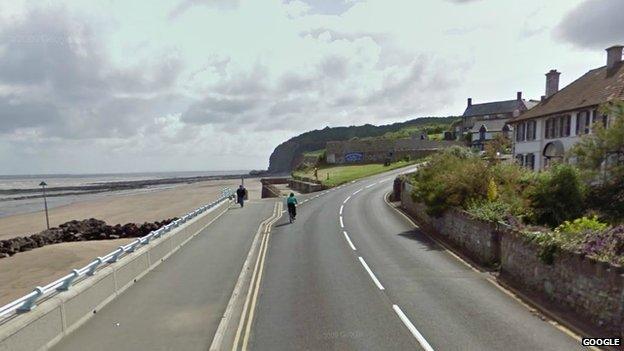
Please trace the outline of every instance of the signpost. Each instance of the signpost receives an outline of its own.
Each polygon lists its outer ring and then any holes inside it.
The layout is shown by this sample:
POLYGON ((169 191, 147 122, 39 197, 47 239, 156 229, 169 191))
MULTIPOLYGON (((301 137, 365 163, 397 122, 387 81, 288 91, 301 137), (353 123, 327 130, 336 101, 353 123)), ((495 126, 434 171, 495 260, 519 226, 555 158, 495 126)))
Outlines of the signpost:
POLYGON ((45 187, 47 186, 47 182, 46 184, 45 181, 42 181, 39 185, 42 187, 44 203, 45 213, 47 229, 49 230, 50 229, 49 220, 47 203, 45 187))

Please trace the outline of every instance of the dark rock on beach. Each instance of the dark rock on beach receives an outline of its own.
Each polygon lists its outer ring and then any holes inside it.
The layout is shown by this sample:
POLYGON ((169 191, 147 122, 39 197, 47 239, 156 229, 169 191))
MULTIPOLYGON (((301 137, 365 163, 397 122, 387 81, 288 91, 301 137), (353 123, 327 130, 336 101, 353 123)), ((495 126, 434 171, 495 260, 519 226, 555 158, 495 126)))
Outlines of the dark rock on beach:
POLYGON ((73 220, 62 224, 57 227, 34 234, 27 237, 17 237, 6 240, 0 240, 0 259, 14 255, 19 252, 28 251, 37 248, 52 244, 67 242, 99 240, 109 240, 113 239, 141 237, 168 224, 177 219, 177 218, 168 219, 151 223, 145 223, 138 225, 134 223, 128 223, 123 225, 119 224, 113 226, 107 225, 104 221, 92 218, 79 221, 73 220))

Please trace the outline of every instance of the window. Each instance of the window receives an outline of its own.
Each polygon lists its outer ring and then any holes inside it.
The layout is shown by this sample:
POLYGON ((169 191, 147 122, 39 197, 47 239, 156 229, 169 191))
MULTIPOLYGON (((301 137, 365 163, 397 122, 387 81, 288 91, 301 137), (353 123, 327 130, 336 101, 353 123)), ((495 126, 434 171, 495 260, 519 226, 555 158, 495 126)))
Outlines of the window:
POLYGON ((516 155, 516 162, 521 166, 525 165, 524 164, 524 156, 523 154, 520 154, 516 155))
POLYGON ((516 128, 516 141, 524 141, 525 139, 525 123, 519 123, 516 128))
POLYGON ((606 128, 608 125, 608 116, 604 114, 600 114, 598 110, 594 110, 592 111, 593 115, 593 120, 592 118, 593 123, 600 122, 601 122, 603 127, 606 128))
POLYGON ((534 170, 535 162, 535 154, 531 153, 530 153, 526 155, 525 162, 524 166, 527 168, 531 170, 534 170))
POLYGON ((482 125, 479 130, 479 138, 482 142, 483 141, 486 139, 486 134, 487 130, 485 126, 483 125, 482 125))
POLYGON ((570 135, 571 125, 571 116, 567 115, 563 116, 559 116, 550 118, 546 120, 545 125, 545 138, 550 139, 562 137, 566 137, 570 135))
POLYGON ((545 134, 544 134, 546 139, 550 139, 551 137, 551 128, 552 120, 550 119, 546 119, 545 122, 545 129, 544 127, 545 134))
POLYGON ((528 121, 530 122, 526 122, 526 139, 529 140, 534 140, 534 121, 528 121))
POLYGON ((581 111, 577 114, 576 123, 577 121, 576 130, 576 135, 588 134, 590 131, 591 119, 589 111, 581 111))
POLYGON ((530 121, 529 124, 531 126, 532 132, 530 135, 530 140, 535 140, 536 138, 537 123, 534 119, 533 121, 530 121))
POLYGON ((570 136, 570 132, 571 126, 570 127, 571 121, 571 116, 569 115, 565 115, 567 116, 562 116, 560 117, 561 121, 560 125, 561 127, 560 132, 560 136, 562 137, 566 137, 570 136))

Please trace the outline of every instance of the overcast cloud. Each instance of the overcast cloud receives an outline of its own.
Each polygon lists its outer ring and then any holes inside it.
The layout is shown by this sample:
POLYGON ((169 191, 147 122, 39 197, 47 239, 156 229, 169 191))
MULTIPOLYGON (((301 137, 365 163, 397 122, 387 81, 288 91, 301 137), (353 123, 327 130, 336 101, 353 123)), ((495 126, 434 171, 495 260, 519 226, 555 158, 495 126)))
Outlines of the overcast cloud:
POLYGON ((624 42, 624 1, 618 0, 589 0, 582 3, 566 15, 562 20, 557 29, 557 35, 563 39, 571 43, 580 47, 594 49, 603 49, 609 46, 617 44, 622 45, 624 42))
POLYGON ((442 116, 462 114, 467 96, 477 102, 514 98, 517 90, 529 98, 542 96, 544 73, 553 67, 562 71, 562 84, 568 83, 586 71, 604 64, 604 48, 624 37, 616 15, 624 12, 623 1, 613 0, 492 1, 432 0, 424 4, 408 0, 261 0, 182 0, 172 3, 166 2, 113 0, 96 4, 87 0, 49 3, 16 0, 0 10, 0 173, 68 173, 267 168, 270 151, 286 139, 307 130, 340 125, 390 123, 420 116, 442 116))

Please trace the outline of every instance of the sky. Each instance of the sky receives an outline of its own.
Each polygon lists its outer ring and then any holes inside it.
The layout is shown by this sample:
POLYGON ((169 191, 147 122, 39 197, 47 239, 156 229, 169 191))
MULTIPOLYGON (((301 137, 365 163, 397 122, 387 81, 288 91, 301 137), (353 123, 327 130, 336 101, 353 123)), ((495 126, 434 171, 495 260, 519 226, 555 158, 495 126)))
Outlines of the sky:
POLYGON ((332 126, 391 123, 419 117, 461 115, 470 96, 474 103, 513 99, 520 90, 525 98, 538 99, 544 94, 545 73, 552 68, 561 71, 561 88, 590 69, 606 65, 605 47, 624 43, 624 0, 179 0, 28 1, 0 0, 0 174, 85 173, 267 169, 269 155, 278 144, 305 131, 332 126))

